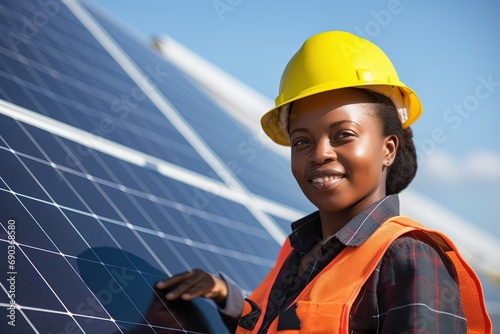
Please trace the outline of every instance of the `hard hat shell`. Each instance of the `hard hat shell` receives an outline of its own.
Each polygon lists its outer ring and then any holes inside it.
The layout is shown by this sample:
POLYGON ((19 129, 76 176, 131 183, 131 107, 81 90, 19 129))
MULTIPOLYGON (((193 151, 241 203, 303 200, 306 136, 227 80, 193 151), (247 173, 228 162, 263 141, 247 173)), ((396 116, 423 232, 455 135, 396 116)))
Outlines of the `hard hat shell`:
POLYGON ((392 63, 385 53, 377 46, 369 41, 347 32, 341 31, 328 31, 320 33, 309 38, 292 58, 284 70, 281 80, 279 94, 275 101, 275 107, 269 111, 262 117, 261 124, 266 134, 275 142, 282 145, 289 146, 290 142, 287 134, 280 124, 280 113, 283 107, 296 100, 319 93, 332 90, 351 87, 362 87, 369 90, 371 85, 376 91, 377 86, 384 86, 382 91, 386 91, 389 87, 394 90, 389 97, 394 100, 394 95, 400 95, 406 117, 402 120, 403 128, 407 128, 417 120, 422 111, 422 105, 414 91, 401 82, 392 63))

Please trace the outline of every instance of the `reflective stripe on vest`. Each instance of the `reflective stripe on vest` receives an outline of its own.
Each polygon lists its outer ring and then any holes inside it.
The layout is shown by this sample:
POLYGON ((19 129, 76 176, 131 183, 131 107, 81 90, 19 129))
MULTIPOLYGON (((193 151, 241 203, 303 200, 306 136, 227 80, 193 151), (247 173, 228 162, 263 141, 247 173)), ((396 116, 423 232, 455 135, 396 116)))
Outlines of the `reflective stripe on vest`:
MULTIPOLYGON (((416 230, 425 232, 443 249, 453 262, 457 272, 463 308, 467 319, 468 333, 481 334, 488 334, 492 332, 491 321, 487 313, 481 285, 477 275, 461 256, 452 241, 445 235, 440 232, 429 229, 407 217, 399 216, 390 219, 382 224, 364 243, 357 247, 347 247, 326 266, 303 290, 292 305, 290 309, 284 312, 292 322, 291 326, 282 321, 283 313, 278 316, 271 324, 268 333, 280 333, 284 334, 299 333, 348 333, 351 307, 364 284, 368 279, 392 242, 403 234, 416 230), (329 269, 335 267, 334 271, 329 269)), ((288 238, 280 252, 275 266, 261 284, 248 298, 252 302, 246 302, 236 334, 255 333, 261 328, 270 292, 281 268, 293 250, 288 238)))

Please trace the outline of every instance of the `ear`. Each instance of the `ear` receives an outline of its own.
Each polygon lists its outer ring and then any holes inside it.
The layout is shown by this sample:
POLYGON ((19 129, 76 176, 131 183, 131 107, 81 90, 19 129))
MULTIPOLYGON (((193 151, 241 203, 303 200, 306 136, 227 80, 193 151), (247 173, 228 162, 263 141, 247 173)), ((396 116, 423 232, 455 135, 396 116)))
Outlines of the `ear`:
POLYGON ((391 135, 387 137, 386 137, 384 141, 384 150, 383 148, 384 155, 384 159, 383 166, 385 167, 389 167, 394 161, 399 145, 399 138, 395 135, 391 135))

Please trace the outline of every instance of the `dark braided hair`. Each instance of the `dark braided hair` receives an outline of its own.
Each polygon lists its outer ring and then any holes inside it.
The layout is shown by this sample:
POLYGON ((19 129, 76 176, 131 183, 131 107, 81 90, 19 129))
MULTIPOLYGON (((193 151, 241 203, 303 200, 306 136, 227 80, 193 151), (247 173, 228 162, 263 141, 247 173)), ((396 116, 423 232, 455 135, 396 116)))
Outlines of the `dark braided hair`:
POLYGON ((398 193, 407 187, 415 177, 417 169, 417 160, 416 149, 413 140, 413 134, 411 128, 403 129, 395 106, 391 99, 382 94, 367 90, 364 90, 371 101, 375 106, 376 116, 381 120, 383 136, 396 135, 399 140, 399 144, 393 164, 388 167, 386 183, 386 194, 389 195, 398 193))

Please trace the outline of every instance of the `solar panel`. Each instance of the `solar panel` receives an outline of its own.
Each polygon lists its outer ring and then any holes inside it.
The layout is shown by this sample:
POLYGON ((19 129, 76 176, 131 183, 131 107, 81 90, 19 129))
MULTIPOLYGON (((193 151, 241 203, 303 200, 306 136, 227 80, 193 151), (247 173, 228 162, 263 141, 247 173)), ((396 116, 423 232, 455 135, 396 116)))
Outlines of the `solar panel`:
POLYGON ((0 306, 5 311, 0 322, 1 333, 224 333, 212 302, 201 299, 191 302, 166 302, 153 287, 155 281, 182 271, 199 267, 213 273, 223 272, 247 290, 254 289, 271 267, 291 218, 311 210, 291 178, 287 161, 272 153, 209 98, 179 70, 149 49, 143 41, 134 37, 94 8, 76 1, 6 0, 0 4, 0 199, 0 214, 0 270, 9 279, 0 281, 0 306))

